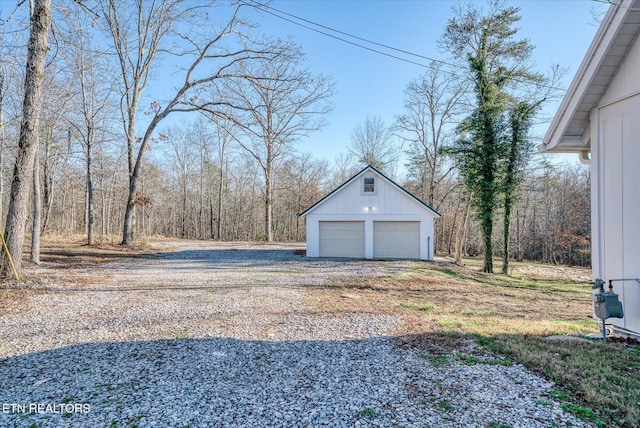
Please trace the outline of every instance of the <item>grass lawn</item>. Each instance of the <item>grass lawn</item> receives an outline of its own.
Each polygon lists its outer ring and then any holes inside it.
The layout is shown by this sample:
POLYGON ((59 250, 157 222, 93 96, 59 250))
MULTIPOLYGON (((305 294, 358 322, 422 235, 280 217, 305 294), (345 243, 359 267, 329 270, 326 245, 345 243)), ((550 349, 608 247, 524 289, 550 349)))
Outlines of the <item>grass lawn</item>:
POLYGON ((640 345, 594 341, 587 343, 546 340, 549 335, 578 335, 598 332, 597 324, 591 317, 591 286, 587 283, 591 273, 587 269, 515 263, 509 275, 479 273, 479 261, 467 260, 466 267, 439 263, 425 263, 395 275, 347 282, 324 290, 315 297, 318 309, 325 311, 387 313, 401 316, 404 321, 399 341, 421 349, 424 355, 432 361, 456 360, 463 363, 483 362, 504 364, 505 360, 523 364, 531 370, 555 382, 557 387, 550 395, 561 401, 564 409, 585 420, 604 426, 640 427, 640 345), (456 349, 456 345, 472 337, 486 349, 495 354, 497 359, 478 358, 472 355, 461 355, 456 349))

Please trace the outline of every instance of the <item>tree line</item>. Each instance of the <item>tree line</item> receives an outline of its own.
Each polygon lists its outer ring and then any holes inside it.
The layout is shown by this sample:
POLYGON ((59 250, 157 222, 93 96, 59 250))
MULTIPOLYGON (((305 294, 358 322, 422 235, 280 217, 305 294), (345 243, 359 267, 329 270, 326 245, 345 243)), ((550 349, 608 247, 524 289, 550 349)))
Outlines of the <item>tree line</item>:
MULTIPOLYGON (((533 47, 516 39, 517 10, 493 1, 486 12, 476 5, 455 11, 440 42, 466 72, 453 73, 438 63, 406 85, 404 110, 389 125, 373 114, 354 126, 348 150, 329 162, 299 151, 297 143, 324 125, 334 91, 332 78, 309 71, 302 48, 290 40, 272 39, 244 21, 241 12, 252 5, 241 3, 218 8, 212 3, 171 0, 144 2, 107 0, 65 1, 36 0, 19 6, 0 25, 4 60, 0 61, 0 193, 6 242, 11 254, 21 254, 25 237, 31 237, 30 260, 39 263, 39 237, 45 234, 85 234, 88 245, 106 241, 130 245, 135 238, 155 235, 195 239, 304 241, 306 228, 299 214, 366 164, 378 167, 442 214, 436 225, 436 252, 459 259, 464 255, 485 255, 485 270, 492 271, 491 257, 503 255, 505 267, 511 259, 587 265, 589 261, 589 169, 577 166, 555 166, 533 156, 531 126, 543 102, 550 98, 557 74, 543 75, 533 71, 528 61, 533 47), (175 89, 160 98, 148 91, 153 79, 170 71, 175 89), (502 240, 492 223, 503 219, 502 240), (399 153, 405 153, 406 164, 398 164, 399 153), (494 153, 473 151, 482 146, 494 153)), ((10 273, 3 248, 3 273, 10 273)))

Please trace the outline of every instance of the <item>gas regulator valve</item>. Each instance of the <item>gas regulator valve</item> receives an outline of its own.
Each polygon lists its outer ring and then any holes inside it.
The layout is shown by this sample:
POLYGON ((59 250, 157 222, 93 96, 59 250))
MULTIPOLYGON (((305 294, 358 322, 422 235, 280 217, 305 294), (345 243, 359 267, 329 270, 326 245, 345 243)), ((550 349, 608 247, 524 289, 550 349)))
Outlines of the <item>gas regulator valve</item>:
POLYGON ((592 295, 595 316, 605 321, 608 318, 623 318, 623 309, 622 304, 619 300, 618 294, 614 293, 613 290, 612 281, 609 281, 609 291, 604 290, 605 281, 597 277, 592 283, 592 289, 599 291, 592 295))

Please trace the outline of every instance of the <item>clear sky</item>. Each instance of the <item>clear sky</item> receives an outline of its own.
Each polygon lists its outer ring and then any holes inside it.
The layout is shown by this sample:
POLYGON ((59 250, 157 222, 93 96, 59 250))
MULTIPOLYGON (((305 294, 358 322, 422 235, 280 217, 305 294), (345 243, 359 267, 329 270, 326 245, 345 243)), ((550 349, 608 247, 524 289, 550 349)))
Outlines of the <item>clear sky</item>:
MULTIPOLYGON (((333 99, 334 110, 328 119, 328 125, 299 143, 298 150, 332 162, 339 153, 347 151, 352 129, 368 115, 379 115, 388 126, 394 121, 394 117, 403 111, 404 88, 408 82, 425 72, 426 68, 381 55, 340 41, 264 13, 252 17, 267 35, 282 37, 291 36, 305 51, 312 72, 331 75, 337 84, 337 93, 333 99)), ((276 0, 271 3, 272 7, 307 20, 366 39, 431 58, 447 60, 447 54, 439 50, 437 43, 449 19, 455 14, 451 8, 459 2, 440 0, 276 0)), ((534 60, 540 72, 547 72, 555 63, 569 69, 559 86, 566 88, 573 77, 597 29, 594 13, 605 13, 608 6, 602 2, 591 0, 519 0, 506 3, 520 8, 519 36, 528 38, 535 47, 534 60)), ((390 51, 345 36, 341 37, 427 65, 429 61, 390 51)), ((546 107, 548 115, 553 114, 560 100, 546 107)), ((540 126, 535 133, 543 136, 547 126, 540 126)), ((476 1, 479 6, 487 2, 476 1)))

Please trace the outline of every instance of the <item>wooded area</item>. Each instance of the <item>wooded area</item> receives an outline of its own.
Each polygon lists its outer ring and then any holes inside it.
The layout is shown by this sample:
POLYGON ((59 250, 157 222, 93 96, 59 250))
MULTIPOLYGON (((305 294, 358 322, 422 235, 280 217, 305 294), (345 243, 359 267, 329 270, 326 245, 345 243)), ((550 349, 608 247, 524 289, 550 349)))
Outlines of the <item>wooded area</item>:
MULTIPOLYGON (((141 2, 111 0, 49 3, 37 0, 32 14, 25 2, 0 24, 2 55, 0 69, 0 220, 9 219, 14 201, 12 183, 27 186, 33 204, 22 209, 33 237, 48 234, 85 234, 89 245, 103 241, 127 244, 147 236, 232 240, 304 241, 305 227, 297 215, 369 162, 375 165, 443 215, 436 223, 436 251, 443 256, 480 255, 486 246, 473 195, 457 157, 443 149, 460 140, 460 124, 473 110, 474 94, 465 75, 453 76, 434 63, 431 70, 406 85, 404 111, 399 111, 394 123, 385 124, 378 116, 367 116, 353 127, 352 144, 330 162, 305 153, 304 137, 323 126, 334 89, 331 77, 313 74, 306 66, 302 48, 290 40, 273 40, 241 21, 242 10, 253 5, 225 6, 215 14, 215 32, 209 31, 214 23, 200 18, 214 6, 173 0, 141 2), (42 77, 44 93, 36 137, 28 140, 39 151, 22 161, 27 98, 31 63, 25 55, 39 7, 53 13, 53 31, 42 77), (169 73, 180 76, 176 91, 166 99, 157 99, 148 91, 160 74, 169 73), (406 166, 397 162, 401 152, 407 154, 406 166)), ((589 169, 581 165, 553 165, 536 155, 522 167, 508 218, 510 251, 514 259, 581 265, 590 264, 589 169)), ((493 256, 501 256, 505 249, 501 229, 492 229, 493 256)), ((497 199, 490 202, 496 222, 503 217, 505 205, 497 199)), ((10 240, 18 236, 6 221, 5 235, 10 240)), ((527 133, 528 148, 533 136, 527 133)))

